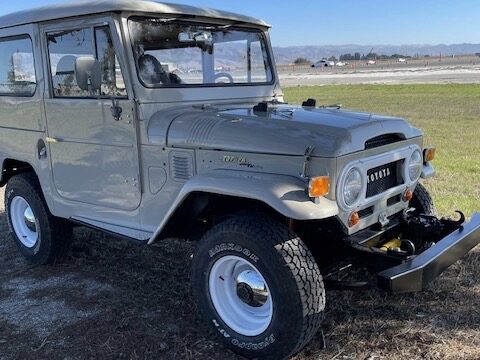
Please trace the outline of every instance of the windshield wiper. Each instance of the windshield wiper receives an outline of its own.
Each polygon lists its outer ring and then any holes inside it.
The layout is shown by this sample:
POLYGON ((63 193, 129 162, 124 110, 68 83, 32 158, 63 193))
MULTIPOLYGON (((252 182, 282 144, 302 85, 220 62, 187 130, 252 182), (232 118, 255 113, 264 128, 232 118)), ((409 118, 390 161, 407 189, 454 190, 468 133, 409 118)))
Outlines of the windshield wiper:
POLYGON ((344 106, 341 104, 333 104, 329 105, 322 105, 317 108, 321 109, 335 109, 339 110, 344 106))

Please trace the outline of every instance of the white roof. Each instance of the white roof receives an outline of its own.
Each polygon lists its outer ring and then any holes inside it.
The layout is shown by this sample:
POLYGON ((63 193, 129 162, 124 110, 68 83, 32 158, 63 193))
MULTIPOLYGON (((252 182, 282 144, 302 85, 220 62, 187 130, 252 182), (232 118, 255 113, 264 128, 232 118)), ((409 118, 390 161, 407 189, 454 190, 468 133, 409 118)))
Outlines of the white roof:
POLYGON ((263 21, 255 18, 218 10, 207 8, 201 8, 179 4, 163 3, 147 0, 78 0, 51 5, 29 10, 21 11, 0 17, 0 28, 10 27, 20 25, 64 18, 100 13, 129 11, 143 13, 169 14, 178 15, 190 15, 208 18, 223 19, 231 20, 236 22, 247 23, 268 27, 270 26, 263 21))

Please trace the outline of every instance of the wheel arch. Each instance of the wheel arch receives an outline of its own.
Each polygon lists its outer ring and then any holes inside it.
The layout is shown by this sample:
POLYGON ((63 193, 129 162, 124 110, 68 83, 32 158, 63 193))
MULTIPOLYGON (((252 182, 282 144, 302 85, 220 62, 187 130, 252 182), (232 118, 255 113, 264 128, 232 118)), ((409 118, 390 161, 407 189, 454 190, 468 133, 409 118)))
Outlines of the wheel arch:
POLYGON ((2 170, 0 180, 0 185, 1 187, 5 186, 12 177, 21 173, 30 172, 34 173, 36 176, 36 173, 32 165, 27 162, 22 161, 11 158, 5 158, 2 163, 2 170))
POLYGON ((0 186, 5 186, 12 177, 24 173, 29 173, 33 174, 40 185, 41 194, 46 203, 50 213, 55 215, 54 203, 51 185, 51 179, 48 165, 39 163, 31 165, 33 164, 30 162, 10 157, 6 157, 2 160, 2 165, 0 179, 0 186))
POLYGON ((317 203, 311 201, 306 192, 306 185, 304 181, 295 177, 271 174, 255 173, 227 170, 217 170, 204 174, 195 176, 186 183, 169 209, 149 241, 149 245, 161 237, 164 230, 177 213, 193 207, 199 212, 210 201, 219 202, 232 199, 231 208, 235 209, 237 205, 258 207, 273 215, 300 221, 317 220, 329 218, 338 214, 338 208, 336 202, 321 197, 317 203))

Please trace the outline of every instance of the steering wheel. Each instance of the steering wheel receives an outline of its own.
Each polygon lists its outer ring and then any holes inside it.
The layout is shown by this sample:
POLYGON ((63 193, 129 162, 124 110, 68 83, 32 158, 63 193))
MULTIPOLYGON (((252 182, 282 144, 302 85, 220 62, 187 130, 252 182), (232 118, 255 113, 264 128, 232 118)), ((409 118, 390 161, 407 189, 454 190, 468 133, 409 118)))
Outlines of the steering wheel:
MULTIPOLYGON (((234 79, 233 78, 230 74, 225 72, 223 72, 215 74, 215 82, 216 84, 218 79, 223 78, 227 78, 230 83, 232 84, 234 83, 234 79)), ((217 83, 222 83, 223 82, 219 82, 217 83)))

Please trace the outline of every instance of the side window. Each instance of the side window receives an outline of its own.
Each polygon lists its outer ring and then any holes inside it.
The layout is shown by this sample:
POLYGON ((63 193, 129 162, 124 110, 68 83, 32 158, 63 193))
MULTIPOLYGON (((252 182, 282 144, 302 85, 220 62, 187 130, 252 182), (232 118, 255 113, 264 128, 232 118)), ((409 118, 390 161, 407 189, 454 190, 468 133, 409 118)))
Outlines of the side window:
POLYGON ((116 56, 110 32, 108 26, 94 28, 90 28, 52 33, 48 34, 48 46, 50 61, 53 92, 54 97, 90 97, 94 96, 117 97, 126 97, 126 92, 122 74, 116 56), (75 62, 77 57, 89 57, 96 58, 100 62, 102 70, 102 86, 100 92, 92 94, 87 91, 82 90, 77 84, 74 70, 75 68, 75 62))
POLYGON ((33 96, 36 89, 36 80, 32 41, 28 36, 0 39, 0 95, 13 96, 33 96))

